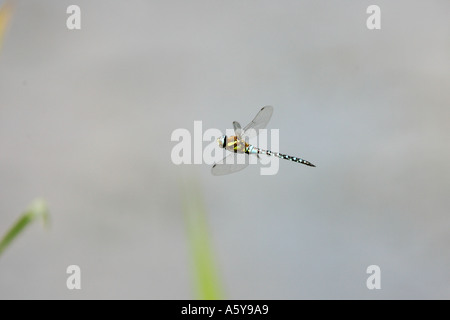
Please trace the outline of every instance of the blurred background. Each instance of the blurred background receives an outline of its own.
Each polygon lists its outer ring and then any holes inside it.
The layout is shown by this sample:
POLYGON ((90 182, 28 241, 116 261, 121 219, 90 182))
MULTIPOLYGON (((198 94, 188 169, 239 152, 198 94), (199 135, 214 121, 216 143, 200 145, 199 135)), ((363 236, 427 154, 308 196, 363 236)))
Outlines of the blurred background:
POLYGON ((121 299, 195 299, 192 260, 182 196, 187 181, 192 181, 203 202, 211 249, 225 299, 450 299, 450 197, 450 26, 448 1, 319 1, 67 1, 14 1, 12 17, 3 40, 0 56, 0 235, 4 234, 34 197, 40 196, 47 200, 51 214, 51 228, 47 233, 37 224, 30 227, 0 257, 0 299, 121 299), (171 133, 180 127, 193 131, 194 120, 203 120, 203 128, 227 129, 235 119, 246 125, 264 105, 274 105, 274 114, 267 128, 280 128, 280 151, 312 161, 317 169, 282 160, 277 176, 261 176, 257 165, 229 176, 212 176, 208 165, 173 165, 170 155, 176 143, 170 141, 171 133), (66 267, 72 264, 80 265, 82 289, 70 291, 66 286, 66 267), (366 268, 373 263, 381 267, 381 290, 366 289, 366 268), (368 31, 366 8, 373 3, 381 7, 381 30, 368 31), (81 7, 81 30, 68 30, 66 8, 73 3, 81 7))

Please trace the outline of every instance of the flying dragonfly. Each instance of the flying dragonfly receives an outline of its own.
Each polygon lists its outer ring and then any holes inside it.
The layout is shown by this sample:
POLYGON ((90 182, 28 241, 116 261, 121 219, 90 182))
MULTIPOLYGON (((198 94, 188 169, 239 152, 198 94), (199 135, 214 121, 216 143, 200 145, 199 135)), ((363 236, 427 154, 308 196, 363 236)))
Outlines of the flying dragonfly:
POLYGON ((242 153, 259 157, 259 154, 262 154, 292 161, 314 167, 316 166, 311 163, 301 158, 287 155, 262 149, 245 142, 249 139, 256 137, 259 133, 259 129, 264 129, 272 116, 273 110, 273 106, 264 106, 258 113, 252 121, 242 129, 240 124, 236 121, 232 122, 236 136, 229 136, 223 135, 217 139, 217 142, 220 147, 232 152, 221 161, 213 165, 212 170, 212 175, 224 175, 240 171, 247 167, 249 165, 249 161, 241 164, 235 163, 235 153, 242 153))

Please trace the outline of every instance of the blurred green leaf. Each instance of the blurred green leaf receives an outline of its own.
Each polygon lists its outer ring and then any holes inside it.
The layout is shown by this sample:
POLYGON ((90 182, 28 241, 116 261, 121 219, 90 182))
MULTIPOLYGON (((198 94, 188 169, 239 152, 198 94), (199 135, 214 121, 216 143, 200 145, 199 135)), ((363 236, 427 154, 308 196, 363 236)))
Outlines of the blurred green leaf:
POLYGON ((12 6, 11 2, 7 1, 0 7, 0 48, 1 50, 2 41, 9 21, 12 14, 12 6))
POLYGON ((42 220, 45 226, 47 226, 49 221, 49 213, 47 205, 45 201, 41 199, 36 199, 30 206, 19 218, 13 226, 12 226, 1 240, 0 243, 0 257, 3 252, 10 244, 25 228, 29 224, 36 220, 42 220))
POLYGON ((201 189, 194 179, 184 181, 182 190, 183 206, 187 228, 189 246, 193 265, 194 281, 196 289, 196 298, 203 300, 213 300, 222 299, 222 291, 211 246, 211 242, 207 220, 207 214, 203 202, 201 189))

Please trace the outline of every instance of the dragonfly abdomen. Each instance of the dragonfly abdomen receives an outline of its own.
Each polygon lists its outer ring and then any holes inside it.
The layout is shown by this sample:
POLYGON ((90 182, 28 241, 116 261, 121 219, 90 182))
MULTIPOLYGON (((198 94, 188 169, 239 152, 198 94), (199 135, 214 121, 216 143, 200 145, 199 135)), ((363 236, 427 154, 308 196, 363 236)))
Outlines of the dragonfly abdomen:
POLYGON ((308 161, 298 157, 295 157, 283 154, 277 152, 273 152, 269 150, 260 149, 258 148, 254 148, 255 151, 259 154, 265 154, 269 156, 275 156, 281 159, 284 159, 299 163, 307 165, 313 167, 315 167, 315 165, 314 165, 308 161))

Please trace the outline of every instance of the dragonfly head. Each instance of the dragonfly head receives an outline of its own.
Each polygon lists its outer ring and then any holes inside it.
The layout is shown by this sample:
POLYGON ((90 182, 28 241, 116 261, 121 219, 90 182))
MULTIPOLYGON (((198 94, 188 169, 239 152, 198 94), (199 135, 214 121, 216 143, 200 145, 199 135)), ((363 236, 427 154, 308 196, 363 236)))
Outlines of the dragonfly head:
POLYGON ((223 135, 217 139, 217 144, 218 142, 219 147, 224 148, 225 148, 226 144, 226 135, 223 135))

